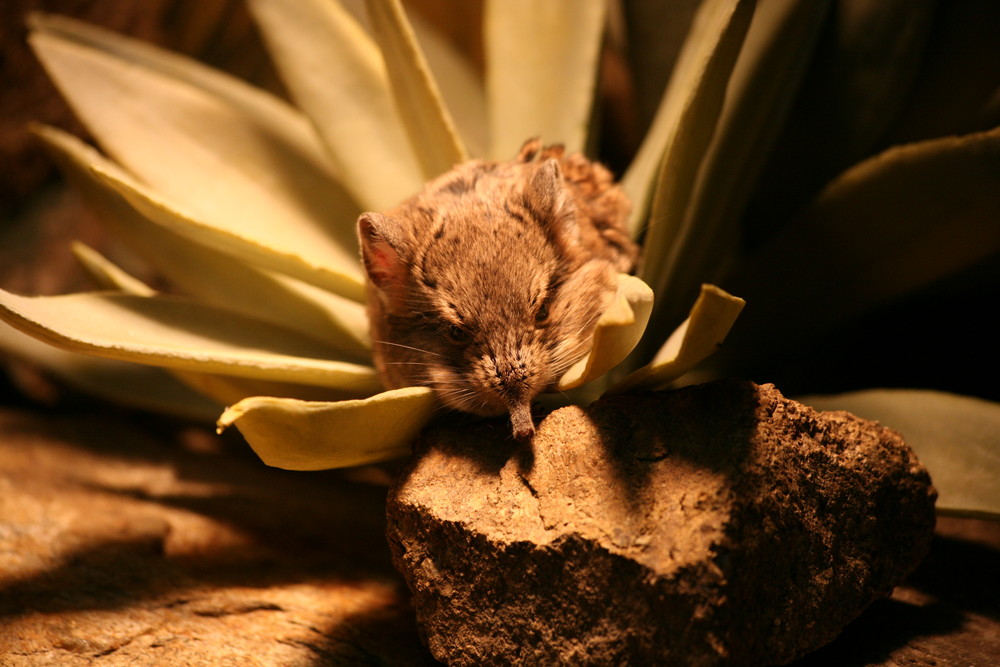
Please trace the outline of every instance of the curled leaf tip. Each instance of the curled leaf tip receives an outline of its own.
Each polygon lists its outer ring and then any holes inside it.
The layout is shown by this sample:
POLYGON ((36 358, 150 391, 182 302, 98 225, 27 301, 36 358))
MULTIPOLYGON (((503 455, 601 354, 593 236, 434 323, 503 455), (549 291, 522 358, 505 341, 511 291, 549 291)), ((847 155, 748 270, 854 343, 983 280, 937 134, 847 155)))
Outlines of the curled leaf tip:
POLYGON ((564 391, 578 387, 601 376, 622 362, 634 348, 644 333, 653 306, 653 292, 647 284, 635 276, 619 274, 617 290, 614 299, 599 320, 593 336, 593 341, 590 353, 570 368, 559 381, 558 390, 564 391))
POLYGON ((700 295, 693 307, 688 318, 677 328, 655 356, 653 362, 637 370, 612 387, 607 393, 619 393, 631 389, 663 389, 686 373, 714 352, 722 343, 746 303, 743 299, 736 297, 713 285, 703 283, 700 295))

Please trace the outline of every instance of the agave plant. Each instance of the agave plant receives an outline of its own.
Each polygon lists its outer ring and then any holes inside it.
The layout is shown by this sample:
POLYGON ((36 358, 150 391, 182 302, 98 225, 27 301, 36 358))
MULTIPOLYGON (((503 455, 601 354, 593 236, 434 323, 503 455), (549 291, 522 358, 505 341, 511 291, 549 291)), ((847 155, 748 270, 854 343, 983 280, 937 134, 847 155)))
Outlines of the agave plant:
MULTIPOLYGON (((355 465, 399 456, 439 407, 432 390, 419 386, 384 392, 370 363, 363 286, 354 227, 360 211, 386 209, 470 155, 510 157, 528 136, 539 135, 577 152, 586 145, 606 2, 553 3, 540 12, 531 2, 495 2, 486 7, 491 66, 484 91, 461 60, 421 27, 421 42, 398 1, 372 1, 359 8, 325 0, 291 3, 266 0, 249 3, 299 108, 183 58, 61 17, 33 16, 31 43, 52 77, 110 158, 53 127, 35 129, 53 155, 111 228, 137 250, 182 294, 156 292, 86 247, 76 248, 104 291, 44 298, 3 294, 3 319, 30 335, 70 351, 168 368, 171 375, 143 377, 150 385, 170 376, 229 407, 218 420, 221 428, 234 423, 266 462, 291 469, 355 465), (453 111, 444 99, 463 101, 453 111)), ((665 100, 661 119, 624 181, 637 209, 631 227, 640 233, 663 154, 679 162, 659 172, 692 174, 719 112, 727 78, 753 10, 750 2, 711 2, 698 22, 707 37, 692 43, 687 88, 665 100), (684 127, 697 114, 699 133, 684 127)), ((622 362, 641 337, 652 308, 652 292, 641 279, 621 275, 616 299, 599 321, 591 349, 557 384, 563 394, 583 385, 590 396, 611 385, 602 375, 622 362)), ((722 341, 743 302, 707 285, 689 320, 656 360, 625 379, 619 388, 663 386, 690 369, 722 341)))
MULTIPOLYGON (((34 130, 109 228, 154 267, 172 288, 165 293, 140 282, 89 248, 77 246, 77 255, 102 287, 102 291, 45 298, 0 293, 0 317, 13 327, 0 330, 5 346, 103 394, 199 416, 228 404, 217 423, 237 426, 266 463, 295 470, 357 465, 404 455, 411 439, 441 409, 430 388, 416 387, 384 391, 370 363, 362 274, 353 225, 361 211, 386 209, 469 156, 508 160, 529 136, 585 152, 593 143, 592 111, 599 54, 609 15, 606 0, 487 0, 484 8, 485 80, 416 16, 407 17, 399 0, 247 0, 295 105, 178 55, 62 17, 33 16, 31 45, 103 152, 51 126, 34 130)), ((633 203, 631 233, 644 244, 639 277, 621 276, 615 303, 601 317, 590 352, 560 380, 558 396, 583 402, 608 391, 666 387, 717 349, 744 303, 711 284, 738 265, 737 227, 750 183, 783 115, 830 3, 789 0, 705 0, 696 13, 651 126, 621 180, 633 203)), ((997 131, 951 140, 932 141, 891 152, 849 170, 823 193, 812 215, 819 221, 777 236, 744 282, 758 293, 777 286, 786 313, 803 294, 781 283, 781 271, 800 259, 804 273, 839 269, 811 261, 804 249, 854 212, 856 234, 877 215, 864 202, 906 206, 919 218, 924 199, 899 195, 904 184, 960 163, 998 143, 997 131)), ((994 486, 955 507, 996 512, 1000 495, 994 486)), ((977 423, 996 419, 995 406, 977 406, 977 423)), ((932 242, 936 226, 918 228, 918 244, 932 242)), ((765 332, 775 332, 782 310, 774 309, 765 332)), ((884 281, 897 294, 915 283, 884 281)))

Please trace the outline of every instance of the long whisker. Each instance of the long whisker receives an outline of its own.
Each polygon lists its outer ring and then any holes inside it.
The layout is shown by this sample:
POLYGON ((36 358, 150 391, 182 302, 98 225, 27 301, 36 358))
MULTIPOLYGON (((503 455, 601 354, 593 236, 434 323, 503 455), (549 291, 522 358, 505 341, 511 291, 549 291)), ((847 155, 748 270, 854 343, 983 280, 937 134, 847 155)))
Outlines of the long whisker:
POLYGON ((443 357, 443 355, 419 348, 401 344, 383 340, 377 340, 376 342, 381 344, 394 346, 438 357, 443 357))

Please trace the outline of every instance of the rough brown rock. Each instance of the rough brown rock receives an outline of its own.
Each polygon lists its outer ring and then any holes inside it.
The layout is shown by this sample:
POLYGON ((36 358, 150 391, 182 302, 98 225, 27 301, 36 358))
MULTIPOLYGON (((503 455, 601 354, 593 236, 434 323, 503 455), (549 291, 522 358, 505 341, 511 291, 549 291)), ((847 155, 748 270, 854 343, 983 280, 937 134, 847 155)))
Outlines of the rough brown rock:
POLYGON ((888 595, 925 553, 933 531, 935 495, 926 472, 896 433, 845 413, 819 413, 783 397, 775 388, 730 380, 667 393, 619 396, 585 408, 567 407, 546 417, 531 444, 512 443, 502 422, 484 426, 473 432, 443 428, 429 433, 388 499, 389 537, 396 565, 407 577, 425 639, 435 657, 453 665, 526 664, 771 664, 787 662, 830 641, 874 600, 888 595))

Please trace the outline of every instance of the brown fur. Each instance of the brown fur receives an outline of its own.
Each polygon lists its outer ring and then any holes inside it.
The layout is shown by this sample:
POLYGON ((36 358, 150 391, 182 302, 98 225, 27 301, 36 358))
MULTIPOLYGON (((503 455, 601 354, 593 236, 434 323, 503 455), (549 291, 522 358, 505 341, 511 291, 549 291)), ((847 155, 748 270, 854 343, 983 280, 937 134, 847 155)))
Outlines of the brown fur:
POLYGON ((616 272, 632 270, 638 251, 624 230, 630 203, 605 168, 576 154, 566 156, 561 146, 542 148, 537 139, 527 142, 516 159, 508 162, 469 161, 425 185, 421 192, 384 214, 366 213, 358 220, 363 259, 369 278, 369 311, 376 366, 387 387, 432 386, 445 404, 463 411, 487 415, 510 412, 517 437, 533 434, 530 403, 588 351, 595 324, 614 294, 616 272))

